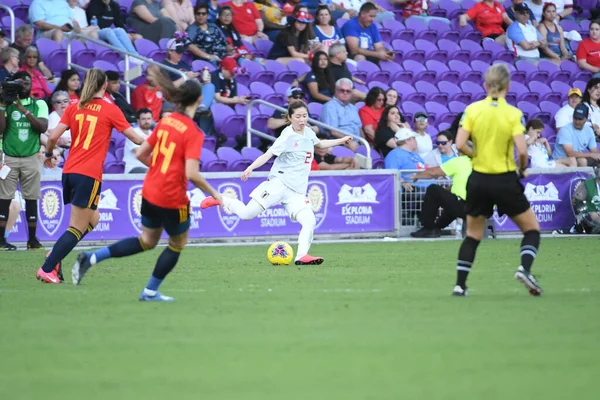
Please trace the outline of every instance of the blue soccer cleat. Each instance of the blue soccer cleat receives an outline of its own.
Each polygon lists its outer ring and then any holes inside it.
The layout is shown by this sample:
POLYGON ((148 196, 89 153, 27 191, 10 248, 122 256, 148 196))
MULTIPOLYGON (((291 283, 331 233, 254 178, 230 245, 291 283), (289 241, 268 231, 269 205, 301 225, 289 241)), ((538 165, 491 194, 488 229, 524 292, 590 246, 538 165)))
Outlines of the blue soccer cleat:
POLYGON ((160 293, 161 292, 156 292, 156 294, 151 296, 151 295, 146 294, 145 289, 141 294, 139 300, 140 301, 161 302, 171 302, 175 300, 173 297, 166 296, 160 293))
POLYGON ((81 252, 77 257, 76 261, 72 269, 72 283, 75 285, 79 285, 82 279, 85 274, 91 267, 90 259, 90 255, 85 252, 81 252))

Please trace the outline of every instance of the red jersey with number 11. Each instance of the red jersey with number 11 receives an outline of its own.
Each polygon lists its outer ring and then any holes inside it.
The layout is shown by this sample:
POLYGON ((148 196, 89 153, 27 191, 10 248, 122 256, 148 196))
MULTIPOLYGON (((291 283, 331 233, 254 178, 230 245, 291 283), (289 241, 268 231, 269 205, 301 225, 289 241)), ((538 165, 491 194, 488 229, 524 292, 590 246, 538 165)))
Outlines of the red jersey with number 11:
POLYGON ((199 129, 191 118, 181 113, 176 112, 161 120, 146 141, 153 147, 149 169, 143 185, 142 194, 144 199, 157 206, 170 209, 178 209, 190 203, 187 195, 187 179, 185 169, 186 160, 191 159, 199 160, 204 139, 204 133, 199 129))
POLYGON ((102 175, 104 163, 108 150, 113 128, 121 132, 130 127, 122 112, 116 105, 108 103, 100 98, 95 98, 82 109, 79 108, 79 104, 72 104, 65 111, 60 122, 68 126, 71 132, 71 147, 63 169, 63 173, 74 173, 84 175, 102 182, 102 175))

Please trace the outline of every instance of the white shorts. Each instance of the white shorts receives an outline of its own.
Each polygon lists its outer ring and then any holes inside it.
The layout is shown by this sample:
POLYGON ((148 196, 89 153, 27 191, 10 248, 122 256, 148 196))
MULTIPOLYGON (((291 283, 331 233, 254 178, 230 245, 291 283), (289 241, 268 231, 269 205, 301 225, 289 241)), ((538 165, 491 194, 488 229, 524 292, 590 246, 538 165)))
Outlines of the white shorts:
POLYGON ((296 217, 299 212, 306 208, 312 210, 310 201, 307 197, 290 189, 278 178, 263 182, 250 193, 250 197, 258 202, 263 209, 267 209, 276 205, 281 204, 288 213, 292 221, 296 222, 296 217))

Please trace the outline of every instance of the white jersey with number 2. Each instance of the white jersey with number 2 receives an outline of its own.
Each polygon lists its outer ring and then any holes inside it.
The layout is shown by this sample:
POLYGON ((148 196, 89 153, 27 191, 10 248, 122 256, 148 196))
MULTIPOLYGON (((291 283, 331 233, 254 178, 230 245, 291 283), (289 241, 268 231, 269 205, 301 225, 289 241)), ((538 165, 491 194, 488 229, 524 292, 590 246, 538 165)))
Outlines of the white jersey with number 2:
POLYGON ((287 126, 268 151, 277 156, 269 174, 269 179, 279 179, 290 189, 295 192, 305 195, 307 190, 309 174, 314 156, 314 146, 320 142, 313 130, 308 127, 304 127, 304 135, 294 132, 292 126, 287 126))

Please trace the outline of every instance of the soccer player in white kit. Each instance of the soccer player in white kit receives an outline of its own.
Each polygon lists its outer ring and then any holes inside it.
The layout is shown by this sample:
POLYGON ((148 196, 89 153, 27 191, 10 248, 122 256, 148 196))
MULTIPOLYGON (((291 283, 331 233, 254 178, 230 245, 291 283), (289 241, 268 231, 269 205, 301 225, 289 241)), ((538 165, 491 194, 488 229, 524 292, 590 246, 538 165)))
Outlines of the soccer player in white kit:
MULTIPOLYGON (((277 157, 271 169, 267 180, 254 189, 250 195, 251 200, 246 204, 239 200, 226 196, 222 196, 222 206, 244 220, 249 220, 256 217, 265 210, 275 205, 282 204, 290 216, 292 221, 300 223, 302 227, 298 239, 298 247, 295 261, 295 265, 317 265, 323 263, 323 258, 310 256, 308 252, 312 243, 316 220, 309 200, 306 195, 309 175, 314 155, 314 148, 328 148, 347 143, 352 140, 352 136, 331 140, 319 140, 311 128, 307 126, 308 114, 308 106, 302 101, 294 101, 289 104, 287 118, 292 124, 284 129, 281 134, 267 152, 257 158, 241 175, 241 180, 246 181, 253 171, 263 165, 274 156, 277 157)), ((220 205, 218 201, 212 197, 206 197, 201 204, 201 208, 205 208, 220 205)))

